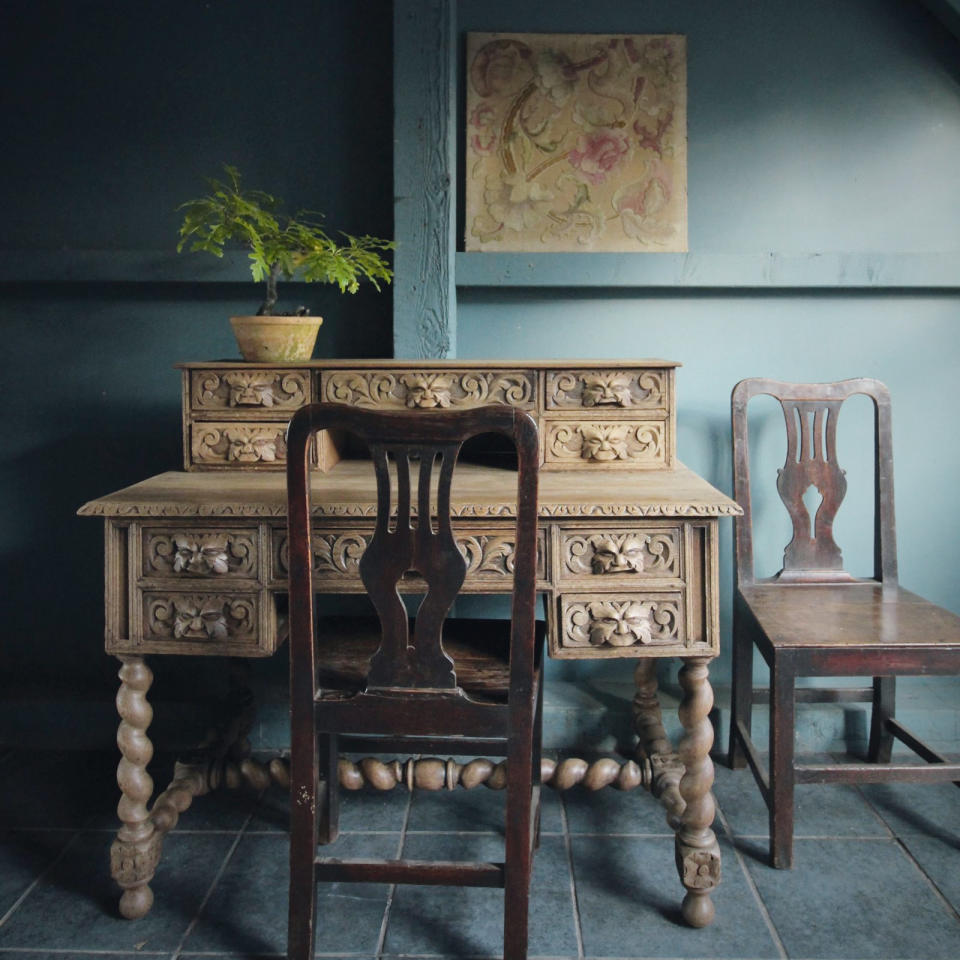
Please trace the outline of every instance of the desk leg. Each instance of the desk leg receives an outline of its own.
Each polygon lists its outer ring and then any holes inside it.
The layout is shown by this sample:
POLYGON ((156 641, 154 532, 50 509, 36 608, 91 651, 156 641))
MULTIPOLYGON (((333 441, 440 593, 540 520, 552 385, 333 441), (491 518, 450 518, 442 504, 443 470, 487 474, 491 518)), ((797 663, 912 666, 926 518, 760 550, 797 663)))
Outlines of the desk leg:
POLYGON ((709 658, 702 657, 686 657, 678 679, 684 694, 679 709, 679 718, 685 732, 677 750, 685 771, 679 783, 679 791, 685 803, 675 840, 676 860, 681 881, 687 890, 682 906, 682 916, 693 927, 704 927, 712 922, 715 910, 710 895, 720 882, 721 870, 720 850, 712 826, 715 815, 715 803, 711 789, 714 778, 713 764, 709 754, 714 738, 713 729, 708 717, 714 701, 708 677, 709 658))
POLYGON ((153 755, 153 745, 145 733, 152 719, 152 709, 146 697, 154 676, 141 656, 121 656, 119 675, 121 683, 116 700, 120 719, 117 741, 122 757, 118 766, 117 779, 122 795, 118 805, 118 815, 122 823, 110 852, 112 876, 123 890, 119 906, 120 914, 129 919, 136 919, 148 914, 153 902, 153 894, 149 885, 159 860, 162 835, 156 830, 147 806, 153 791, 153 782, 146 768, 153 755))

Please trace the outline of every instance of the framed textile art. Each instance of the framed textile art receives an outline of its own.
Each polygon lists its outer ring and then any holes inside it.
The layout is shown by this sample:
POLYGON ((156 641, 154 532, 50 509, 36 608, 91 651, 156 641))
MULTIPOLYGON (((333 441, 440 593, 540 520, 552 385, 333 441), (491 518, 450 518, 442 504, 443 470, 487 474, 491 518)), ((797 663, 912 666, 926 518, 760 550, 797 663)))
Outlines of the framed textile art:
POLYGON ((686 37, 674 35, 599 35, 472 33, 467 34, 465 244, 466 251, 579 252, 682 252, 687 250, 686 130, 686 37))

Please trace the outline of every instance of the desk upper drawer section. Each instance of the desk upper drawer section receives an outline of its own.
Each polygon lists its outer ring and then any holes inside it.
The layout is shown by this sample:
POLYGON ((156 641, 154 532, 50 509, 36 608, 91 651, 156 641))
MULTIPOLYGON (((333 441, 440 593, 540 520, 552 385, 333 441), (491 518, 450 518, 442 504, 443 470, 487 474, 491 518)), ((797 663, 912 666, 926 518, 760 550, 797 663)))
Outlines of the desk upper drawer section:
POLYGON ((537 398, 537 374, 532 371, 499 369, 495 370, 473 369, 424 369, 409 368, 384 370, 325 370, 321 372, 321 399, 327 402, 345 403, 368 408, 462 408, 494 403, 504 403, 526 409, 535 409, 537 398))
POLYGON ((219 415, 224 412, 235 412, 246 417, 264 416, 276 418, 279 412, 292 412, 311 400, 311 375, 309 370, 284 369, 225 370, 206 369, 189 371, 189 408, 195 412, 219 415))
POLYGON ((548 370, 545 379, 545 406, 547 411, 591 411, 595 413, 642 412, 644 416, 652 415, 665 418, 673 408, 673 368, 628 368, 548 370))

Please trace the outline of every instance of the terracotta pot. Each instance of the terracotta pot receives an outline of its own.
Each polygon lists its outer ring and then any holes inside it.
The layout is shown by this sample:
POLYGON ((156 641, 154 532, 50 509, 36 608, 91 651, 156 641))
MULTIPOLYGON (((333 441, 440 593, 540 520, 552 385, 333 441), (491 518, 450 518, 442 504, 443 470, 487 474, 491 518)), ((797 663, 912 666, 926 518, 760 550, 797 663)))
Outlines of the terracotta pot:
POLYGON ((229 318, 242 356, 246 361, 271 362, 301 361, 311 359, 322 318, 313 316, 240 316, 229 318))

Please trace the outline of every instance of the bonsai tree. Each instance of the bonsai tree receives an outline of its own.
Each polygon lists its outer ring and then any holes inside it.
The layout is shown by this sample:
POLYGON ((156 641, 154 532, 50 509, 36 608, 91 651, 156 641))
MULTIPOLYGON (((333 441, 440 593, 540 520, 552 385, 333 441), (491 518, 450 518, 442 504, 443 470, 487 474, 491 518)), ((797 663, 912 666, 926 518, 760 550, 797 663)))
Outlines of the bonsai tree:
MULTIPOLYGON (((225 163, 226 182, 209 177, 210 194, 187 202, 176 209, 186 211, 179 232, 178 253, 188 246, 191 251, 206 251, 222 258, 225 245, 235 243, 248 248, 251 273, 255 281, 266 283, 266 295, 256 315, 273 315, 277 297, 277 283, 280 278, 337 284, 342 292, 356 293, 362 280, 369 280, 379 291, 381 282, 390 283, 393 273, 380 251, 394 249, 394 242, 368 236, 355 237, 341 232, 342 242, 333 240, 321 225, 322 215, 311 211, 300 211, 294 217, 282 214, 280 201, 268 193, 242 189, 240 172, 225 163)), ((307 308, 300 306, 293 315, 308 315, 307 308)))

